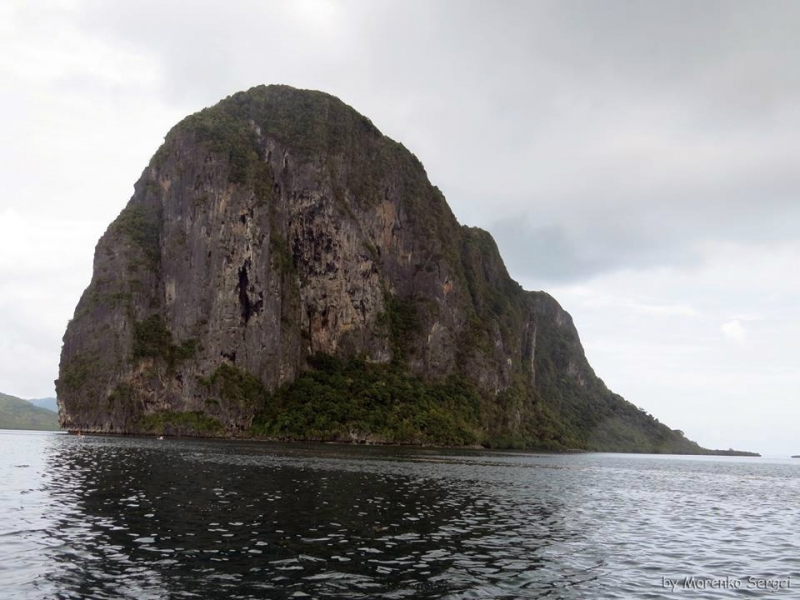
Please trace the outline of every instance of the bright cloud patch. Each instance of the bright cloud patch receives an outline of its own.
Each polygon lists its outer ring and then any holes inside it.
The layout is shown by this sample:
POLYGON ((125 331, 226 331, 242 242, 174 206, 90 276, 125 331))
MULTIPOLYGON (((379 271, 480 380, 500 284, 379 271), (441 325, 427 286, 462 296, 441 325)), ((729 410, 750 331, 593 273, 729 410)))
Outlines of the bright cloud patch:
POLYGON ((743 344, 746 342, 747 334, 747 330, 738 319, 725 323, 721 326, 721 330, 724 336, 730 340, 738 344, 743 344))

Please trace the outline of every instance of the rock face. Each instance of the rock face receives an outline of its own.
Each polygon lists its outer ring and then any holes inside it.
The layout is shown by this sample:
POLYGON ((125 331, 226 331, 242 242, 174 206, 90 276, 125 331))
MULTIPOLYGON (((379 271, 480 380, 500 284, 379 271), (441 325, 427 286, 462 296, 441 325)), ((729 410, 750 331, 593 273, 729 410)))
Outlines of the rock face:
POLYGON ((128 433, 159 432, 227 436, 463 443, 614 450, 700 452, 701 448, 607 390, 588 365, 571 318, 547 293, 525 291, 510 278, 489 233, 460 225, 413 153, 382 135, 370 121, 331 95, 281 86, 260 86, 233 96, 182 121, 172 129, 135 186, 133 198, 96 245, 93 277, 65 333, 57 388, 62 427, 86 431, 128 433), (310 382, 359 401, 357 406, 318 408, 318 397, 303 397, 303 386, 310 382), (457 389, 465 401, 448 412, 442 390, 457 389), (410 386, 418 392, 410 401, 401 392, 410 386), (452 438, 443 429, 452 426, 462 433, 452 438), (418 410, 402 412, 423 396, 418 410), (310 422, 308 411, 327 416, 310 422), (369 388, 360 385, 361 373, 369 379, 369 388), (443 426, 432 426, 434 414, 443 426))

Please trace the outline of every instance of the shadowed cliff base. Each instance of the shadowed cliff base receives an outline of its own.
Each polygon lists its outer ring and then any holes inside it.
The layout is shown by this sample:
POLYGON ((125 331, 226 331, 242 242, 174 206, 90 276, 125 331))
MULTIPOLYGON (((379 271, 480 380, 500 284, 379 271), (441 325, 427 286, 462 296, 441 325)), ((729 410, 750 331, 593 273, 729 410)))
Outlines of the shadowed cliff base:
POLYGON ((530 448, 703 454, 710 452, 608 390, 588 364, 570 316, 547 293, 526 291, 510 278, 489 233, 460 224, 416 157, 401 145, 382 135, 368 119, 330 95, 282 86, 258 86, 184 119, 171 130, 135 186, 134 196, 96 245, 93 277, 65 333, 57 386, 62 427, 89 432, 158 434, 530 448))

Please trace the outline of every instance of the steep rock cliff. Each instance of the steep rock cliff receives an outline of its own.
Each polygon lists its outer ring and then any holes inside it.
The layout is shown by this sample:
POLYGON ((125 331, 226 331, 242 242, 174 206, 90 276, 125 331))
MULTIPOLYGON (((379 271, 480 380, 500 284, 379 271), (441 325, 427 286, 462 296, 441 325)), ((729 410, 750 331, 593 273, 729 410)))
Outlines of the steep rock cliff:
POLYGON ((237 94, 180 122, 172 129, 135 186, 133 197, 96 246, 93 276, 66 331, 57 386, 62 427, 85 431, 436 443, 644 451, 703 452, 701 448, 607 390, 588 365, 571 317, 546 293, 525 291, 511 279, 488 232, 460 225, 414 154, 381 134, 369 120, 329 94, 277 86, 261 86, 237 94))

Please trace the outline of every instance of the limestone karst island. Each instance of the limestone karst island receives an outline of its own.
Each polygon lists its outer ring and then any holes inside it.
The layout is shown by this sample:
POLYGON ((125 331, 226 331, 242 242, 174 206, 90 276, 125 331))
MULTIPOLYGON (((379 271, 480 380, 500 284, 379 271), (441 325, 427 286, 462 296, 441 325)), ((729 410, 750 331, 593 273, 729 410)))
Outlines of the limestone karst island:
POLYGON ((607 389, 588 364, 571 318, 548 293, 523 290, 509 275, 489 233, 459 223, 415 156, 400 144, 382 135, 371 121, 331 95, 281 86, 260 86, 232 96, 179 122, 169 133, 136 184, 132 199, 97 243, 92 278, 65 332, 57 390, 62 428, 90 432, 331 441, 675 453, 711 453, 607 389))

